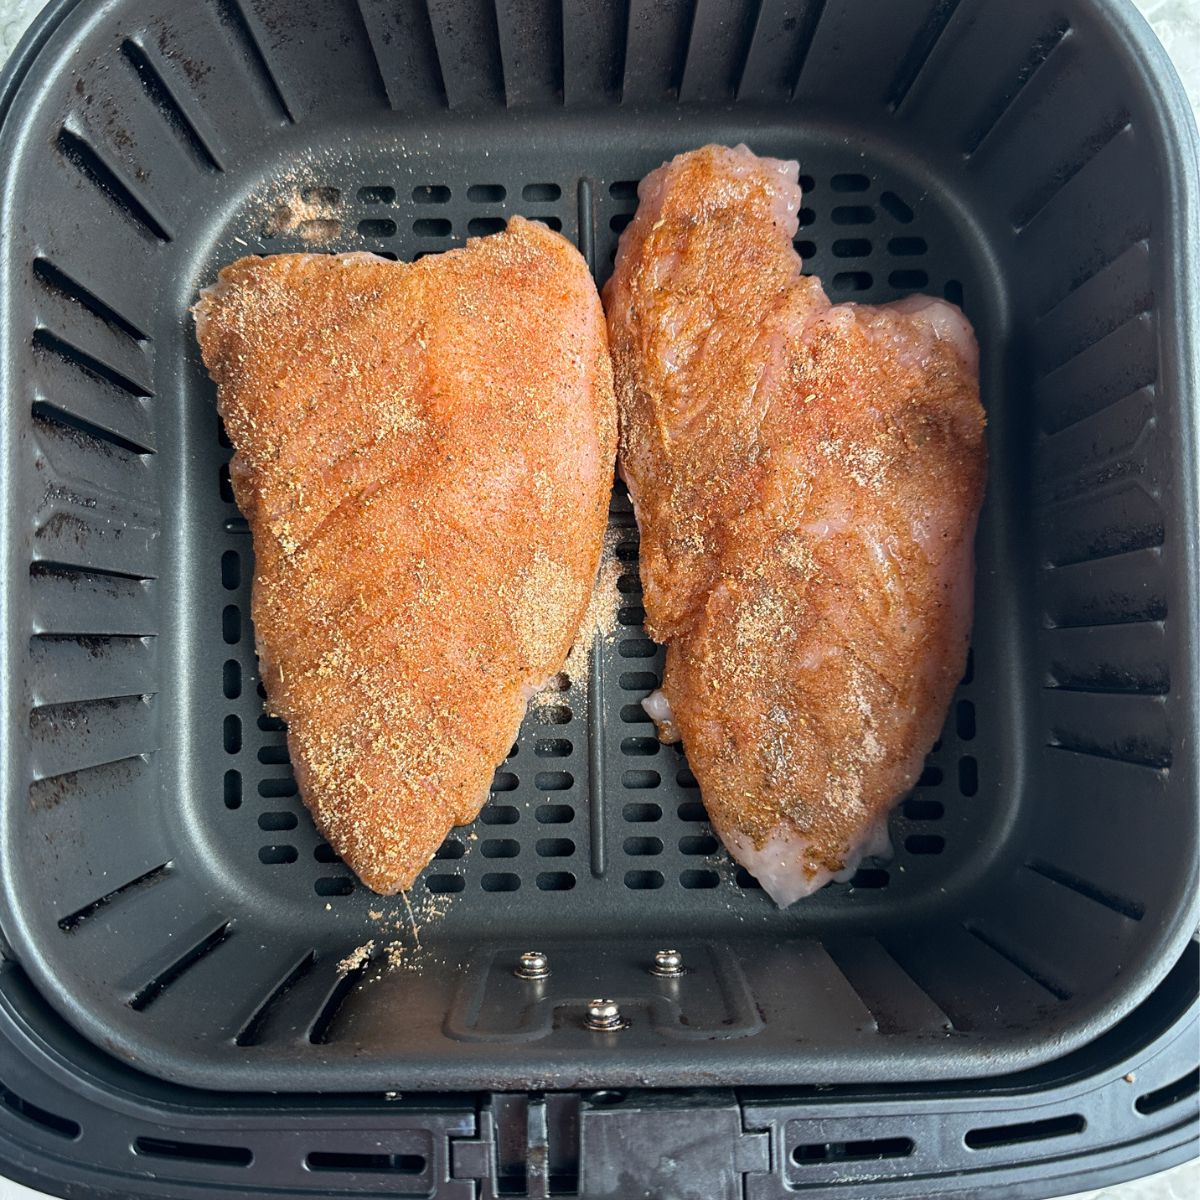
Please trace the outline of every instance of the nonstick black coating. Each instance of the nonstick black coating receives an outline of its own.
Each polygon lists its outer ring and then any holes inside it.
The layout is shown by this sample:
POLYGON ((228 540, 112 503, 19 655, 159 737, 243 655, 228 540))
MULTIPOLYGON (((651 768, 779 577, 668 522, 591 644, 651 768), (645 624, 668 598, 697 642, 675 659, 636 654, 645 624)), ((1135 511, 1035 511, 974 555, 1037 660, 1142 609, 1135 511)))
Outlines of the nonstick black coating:
POLYGON ((1095 0, 1043 3, 547 3, 83 3, 67 16, 16 93, 2 131, 4 460, 3 932, 47 999, 99 1044, 164 1077, 212 1087, 334 1090, 929 1079, 994 1074, 1045 1059, 1108 1028, 1156 984, 1191 933, 1196 882, 1194 304, 1195 137, 1160 54, 1134 15, 1095 0), (714 140, 800 160, 806 194, 796 246, 836 300, 878 301, 919 290, 959 300, 979 331, 992 470, 979 547, 972 663, 920 783, 892 819, 896 857, 781 913, 717 848, 683 756, 658 744, 637 703, 657 682, 662 658, 641 630, 633 514, 618 487, 611 512, 621 625, 559 699, 532 713, 478 823, 450 837, 405 904, 366 892, 317 836, 296 794, 280 726, 263 714, 248 609, 252 549, 227 484, 228 453, 186 309, 221 265, 244 253, 368 249, 410 259, 499 228, 513 212, 544 219, 577 242, 603 282, 642 175, 672 154, 714 140), (583 1027, 587 1000, 616 998, 629 1024, 617 1034, 583 1027), (681 949, 690 972, 669 982, 646 970, 662 947, 681 949), (533 947, 551 955, 548 980, 515 979, 517 955, 533 947))

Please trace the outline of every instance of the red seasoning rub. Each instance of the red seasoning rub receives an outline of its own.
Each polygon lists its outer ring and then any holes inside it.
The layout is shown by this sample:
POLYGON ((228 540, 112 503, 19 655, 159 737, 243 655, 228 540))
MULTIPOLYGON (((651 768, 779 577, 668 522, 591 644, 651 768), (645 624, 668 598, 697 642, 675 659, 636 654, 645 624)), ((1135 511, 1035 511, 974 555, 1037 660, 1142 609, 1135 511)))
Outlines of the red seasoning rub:
POLYGON ((197 333, 233 446, 232 482, 254 540, 253 616, 269 708, 289 722, 288 743, 300 790, 322 833, 367 885, 385 895, 410 886, 452 826, 472 820, 486 800, 492 774, 512 744, 530 695, 561 668, 588 603, 602 547, 615 451, 615 410, 603 315, 587 266, 569 242, 541 226, 515 217, 506 231, 410 265, 363 254, 248 257, 228 266, 196 306, 197 333))
POLYGON ((638 513, 647 630, 668 647, 663 689, 645 703, 667 741, 682 736, 710 817, 731 852, 781 905, 806 895, 886 843, 886 812, 916 780, 964 667, 971 619, 974 533, 984 489, 986 454, 974 335, 959 309, 943 301, 920 296, 881 306, 831 305, 817 278, 804 278, 793 245, 800 199, 796 163, 755 157, 747 150, 712 146, 681 156, 643 180, 637 214, 622 236, 612 279, 605 292, 621 421, 621 465, 638 513))

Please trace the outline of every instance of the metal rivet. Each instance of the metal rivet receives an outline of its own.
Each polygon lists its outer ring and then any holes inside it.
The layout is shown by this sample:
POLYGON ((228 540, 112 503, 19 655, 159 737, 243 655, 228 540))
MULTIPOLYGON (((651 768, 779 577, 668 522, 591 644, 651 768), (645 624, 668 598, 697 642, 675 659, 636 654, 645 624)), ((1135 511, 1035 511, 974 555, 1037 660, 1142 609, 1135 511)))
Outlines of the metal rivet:
POLYGON ((650 973, 661 978, 675 978, 685 973, 682 956, 676 949, 663 949, 656 952, 653 964, 650 968, 650 973))
POLYGON ((519 957, 519 964, 514 970, 514 974, 519 978, 529 980, 539 980, 547 978, 550 974, 548 955, 539 951, 524 951, 519 957))
POLYGON ((593 999, 588 1003, 584 1025, 591 1030, 604 1032, 618 1030, 624 1028, 626 1023, 621 1016, 619 1008, 616 1002, 608 999, 593 999))

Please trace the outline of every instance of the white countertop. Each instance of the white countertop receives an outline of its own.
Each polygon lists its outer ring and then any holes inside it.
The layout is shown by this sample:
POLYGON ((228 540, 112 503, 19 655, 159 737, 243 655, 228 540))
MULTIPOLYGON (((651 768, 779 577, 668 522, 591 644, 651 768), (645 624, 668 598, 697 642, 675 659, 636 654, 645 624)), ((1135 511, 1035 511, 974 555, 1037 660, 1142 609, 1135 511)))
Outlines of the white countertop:
MULTIPOLYGON (((1134 0, 1147 17, 1173 59, 1200 120, 1200 0, 1134 0)), ((1068 1200, 1196 1200, 1200 1195, 1200 1161, 1194 1161, 1173 1170, 1108 1189, 1079 1194, 1068 1200)), ((43 5, 43 0, 0 0, 0 62, 5 61, 25 29, 43 5)), ((44 1195, 0 1178, 0 1200, 42 1200, 44 1195)))

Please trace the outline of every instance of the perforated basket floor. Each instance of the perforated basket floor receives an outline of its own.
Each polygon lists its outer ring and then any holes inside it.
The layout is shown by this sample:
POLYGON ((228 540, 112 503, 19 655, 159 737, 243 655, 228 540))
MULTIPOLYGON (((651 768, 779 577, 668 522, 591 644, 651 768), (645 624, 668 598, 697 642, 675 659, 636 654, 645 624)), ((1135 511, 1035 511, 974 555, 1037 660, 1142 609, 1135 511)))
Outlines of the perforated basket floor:
POLYGON ((1101 4, 870 3, 446 4, 206 0, 188 5, 81 2, 47 41, 3 125, 4 500, 3 931, 47 999, 96 1042, 167 1078, 222 1088, 310 1089, 797 1082, 967 1077, 1036 1063, 1107 1028, 1149 991, 1187 941, 1196 882, 1193 248, 1182 241, 1195 194, 1193 135, 1129 19, 1101 4), (683 756, 658 744, 638 702, 658 681, 662 657, 641 630, 636 527, 619 487, 611 517, 621 599, 619 632, 598 645, 589 671, 531 714, 477 824, 450 837, 405 904, 368 893, 318 838, 297 796, 280 725, 264 715, 248 614, 251 544, 229 490, 225 441, 185 309, 222 264, 246 252, 367 249, 409 259, 500 228, 513 212, 544 220, 576 241, 603 281, 642 174, 678 151, 713 140, 800 160, 806 188, 797 248, 838 301, 929 291, 961 302, 979 330, 993 472, 978 547, 978 612, 971 663, 919 785, 892 819, 896 856, 782 913, 719 851, 683 756), (614 1035, 584 1029, 583 1006, 595 994, 619 1000, 629 1025, 614 1035), (690 972, 669 982, 647 972, 655 949, 679 947, 690 972), (512 976, 518 953, 547 950, 553 973, 536 984, 512 976))

